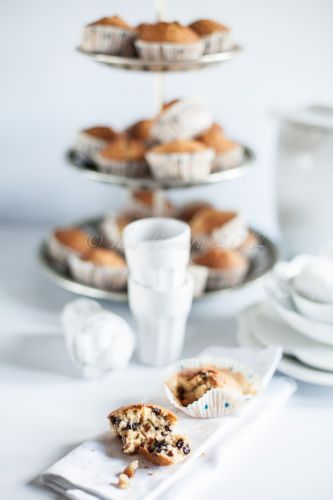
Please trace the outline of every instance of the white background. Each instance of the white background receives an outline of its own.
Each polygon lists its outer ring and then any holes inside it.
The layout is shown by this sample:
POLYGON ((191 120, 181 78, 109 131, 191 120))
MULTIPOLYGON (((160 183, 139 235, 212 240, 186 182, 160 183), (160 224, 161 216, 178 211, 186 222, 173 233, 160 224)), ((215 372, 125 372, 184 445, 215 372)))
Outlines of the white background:
MULTIPOLYGON (((73 140, 77 129, 102 122, 118 127, 153 113, 153 75, 116 71, 102 66, 75 52, 82 25, 101 16, 116 13, 133 23, 153 19, 153 0, 62 0, 3 0, 0 7, 1 29, 0 33, 1 67, 0 117, 1 123, 0 148, 1 153, 0 218, 6 221, 48 221, 53 224, 101 212, 118 205, 125 197, 124 191, 90 182, 68 167, 64 160, 64 152, 73 140)), ((175 198, 212 197, 221 207, 241 207, 250 221, 257 226, 270 231, 274 230, 273 167, 275 132, 274 120, 268 116, 271 110, 319 102, 332 102, 333 77, 332 64, 333 32, 332 28, 333 4, 331 0, 244 0, 220 1, 168 0, 168 17, 186 22, 205 16, 218 19, 234 28, 236 40, 247 49, 233 61, 208 70, 167 76, 167 98, 190 94, 205 95, 216 116, 230 135, 247 143, 257 151, 258 160, 252 173, 239 180, 215 187, 172 193, 175 198)))

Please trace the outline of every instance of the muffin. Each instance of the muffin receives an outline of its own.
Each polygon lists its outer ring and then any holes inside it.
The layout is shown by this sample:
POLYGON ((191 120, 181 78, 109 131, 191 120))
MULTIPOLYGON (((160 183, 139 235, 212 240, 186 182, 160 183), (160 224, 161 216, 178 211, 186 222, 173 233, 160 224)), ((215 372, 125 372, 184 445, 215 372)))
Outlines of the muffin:
POLYGON ((206 285, 206 290, 215 290, 235 286, 243 281, 249 267, 248 259, 240 252, 219 247, 215 247, 203 251, 199 253, 192 258, 192 265, 202 266, 208 269, 208 273, 206 285))
POLYGON ((193 201, 195 202, 190 202, 180 207, 177 212, 177 218, 185 222, 189 223, 194 216, 200 211, 207 208, 213 208, 212 204, 208 202, 204 201, 193 201))
POLYGON ((81 48, 86 52, 110 54, 116 55, 129 56, 134 54, 134 47, 133 42, 135 38, 136 34, 135 28, 125 22, 120 16, 112 16, 110 17, 104 17, 94 22, 89 24, 83 28, 81 42, 81 48))
POLYGON ((78 153, 92 160, 94 159, 97 153, 106 147, 108 143, 120 137, 120 134, 114 130, 110 127, 106 126, 95 126, 90 128, 80 131, 77 138, 75 149, 78 153))
POLYGON ((232 48, 231 32, 229 28, 222 24, 213 20, 208 19, 204 19, 193 22, 189 27, 196 32, 201 39, 204 45, 204 54, 212 54, 221 52, 232 48))
POLYGON ((158 61, 171 61, 169 62, 194 60, 200 57, 203 52, 203 44, 199 36, 191 29, 176 22, 160 22, 153 24, 142 24, 137 27, 138 36, 134 43, 137 52, 140 58, 147 60, 158 61))
POLYGON ((133 177, 144 176, 149 172, 145 159, 146 148, 143 142, 133 139, 119 138, 109 144, 95 156, 95 161, 98 169, 104 172, 117 175, 133 177))
POLYGON ((126 130, 127 133, 130 138, 144 142, 146 146, 151 146, 154 141, 151 134, 152 128, 154 121, 150 119, 145 119, 139 121, 135 123, 126 130))
POLYGON ((168 398, 173 405, 187 415, 196 418, 212 418, 230 415, 236 412, 246 402, 256 397, 262 388, 262 379, 249 367, 231 359, 212 356, 199 357, 181 360, 166 368, 163 374, 164 385, 168 398))
POLYGON ((197 140, 199 140, 215 150, 216 154, 214 162, 214 171, 219 171, 236 167, 242 163, 244 159, 244 150, 243 146, 235 142, 229 140, 224 136, 223 129, 215 122, 209 129, 197 137, 197 140))
POLYGON ((191 452, 187 437, 175 434, 172 431, 178 418, 172 412, 167 409, 157 405, 140 403, 142 404, 134 404, 122 407, 110 413, 108 417, 111 427, 113 433, 121 439, 124 453, 129 454, 137 453, 156 465, 166 466, 178 463, 184 459, 191 452))
POLYGON ((174 212, 174 207, 170 200, 167 199, 162 191, 135 190, 137 191, 131 191, 129 197, 128 209, 130 213, 132 213, 138 218, 156 216, 172 216, 174 212))
POLYGON ((89 247, 89 234, 84 230, 74 227, 70 227, 66 228, 57 228, 51 233, 48 239, 48 252, 51 257, 59 263, 66 266, 69 255, 75 254, 79 254, 86 251, 89 247))
POLYGON ((123 257, 113 250, 104 248, 92 248, 79 255, 71 255, 68 260, 70 273, 78 281, 84 284, 107 290, 122 290, 126 288, 127 280, 127 270, 126 263, 123 257))
POLYGON ((100 227, 104 237, 106 241, 106 244, 112 248, 115 248, 119 250, 123 250, 123 232, 126 226, 137 218, 134 212, 130 211, 125 211, 118 214, 112 213, 108 214, 104 217, 100 227))
POLYGON ((154 123, 151 130, 152 137, 159 142, 167 142, 179 139, 191 139, 198 135, 210 127, 213 121, 212 116, 203 100, 198 98, 187 98, 189 99, 174 100, 164 105, 161 111, 155 119, 154 123))
POLYGON ((198 181, 206 179, 211 172, 212 164, 214 157, 214 151, 198 141, 190 140, 177 140, 156 146, 147 151, 146 158, 151 170, 153 177, 164 180, 167 179, 176 179, 184 181, 198 181))
POLYGON ((224 248, 237 249, 245 243, 249 235, 249 231, 246 226, 242 216, 238 213, 234 211, 223 211, 212 208, 208 208, 197 212, 190 222, 193 245, 198 248, 205 248, 209 247, 220 246, 224 248))

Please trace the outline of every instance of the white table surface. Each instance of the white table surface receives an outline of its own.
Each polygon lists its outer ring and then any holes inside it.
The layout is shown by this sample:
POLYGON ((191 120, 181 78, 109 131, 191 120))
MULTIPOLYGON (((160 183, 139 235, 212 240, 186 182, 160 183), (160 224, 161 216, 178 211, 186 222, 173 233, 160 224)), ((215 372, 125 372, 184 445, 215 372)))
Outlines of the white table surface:
MULTIPOLYGON (((7 500, 30 500, 58 498, 56 494, 35 484, 39 473, 78 444, 102 430, 106 424, 106 416, 109 410, 126 402, 142 400, 157 388, 157 370, 141 366, 134 360, 126 371, 113 373, 103 381, 91 382, 80 379, 67 358, 59 324, 59 314, 65 303, 75 297, 45 280, 39 269, 34 255, 44 228, 1 225, 0 230, 0 308, 1 312, 0 335, 0 428, 1 434, 0 457, 0 497, 7 500)), ((332 461, 333 439, 333 390, 300 383, 298 391, 285 407, 255 435, 237 440, 232 452, 223 457, 216 479, 210 484, 197 484, 197 498, 240 500, 262 500, 331 499, 333 488, 332 461)), ((221 296, 195 304, 190 316, 184 355, 196 354, 206 346, 214 344, 235 345, 236 314, 248 304, 260 299, 262 292, 258 285, 227 297, 221 296)), ((126 305, 111 305, 112 310, 129 319, 129 314, 126 305)))

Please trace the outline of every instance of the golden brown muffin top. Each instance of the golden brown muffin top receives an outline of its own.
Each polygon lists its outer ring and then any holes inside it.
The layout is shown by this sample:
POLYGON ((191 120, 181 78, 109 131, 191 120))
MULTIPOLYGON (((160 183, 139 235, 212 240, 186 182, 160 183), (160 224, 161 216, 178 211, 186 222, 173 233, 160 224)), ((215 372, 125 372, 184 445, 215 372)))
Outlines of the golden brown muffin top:
POLYGON ((151 206, 153 205, 154 197, 155 195, 153 191, 143 190, 135 191, 131 193, 132 197, 134 200, 144 204, 144 205, 151 206))
POLYGON ((219 153, 224 153, 229 151, 233 149, 238 146, 238 143, 235 142, 225 138, 220 142, 218 149, 216 147, 216 151, 219 153))
POLYGON ((91 136, 98 139, 104 140, 110 142, 118 138, 120 134, 110 127, 106 126, 96 126, 86 129, 85 128, 82 132, 91 136))
POLYGON ((196 213, 190 222, 191 229, 193 235, 204 234, 209 235, 214 229, 222 227, 226 223, 230 221, 236 217, 237 213, 233 211, 220 211, 213 208, 205 208, 196 213))
POLYGON ((160 154, 169 153, 192 153, 205 151, 209 147, 204 144, 198 141, 192 140, 183 140, 179 139, 174 141, 169 142, 153 147, 149 151, 160 154))
POLYGON ((151 139, 151 129, 153 125, 154 121, 151 119, 145 119, 139 121, 135 123, 127 129, 127 133, 128 133, 130 138, 140 140, 145 142, 151 139))
POLYGON ((137 27, 138 35, 138 39, 147 42, 174 43, 189 44, 198 42, 200 38, 193 30, 176 22, 160 22, 153 24, 142 24, 137 27))
POLYGON ((97 20, 89 24, 88 26, 101 25, 108 26, 112 26, 125 29, 134 30, 134 29, 135 28, 130 25, 122 18, 119 16, 116 15, 112 16, 107 16, 97 20))
POLYGON ((103 158, 108 159, 131 161, 144 161, 144 156, 146 149, 144 143, 140 141, 134 139, 118 138, 105 147, 100 153, 103 158))
POLYGON ((213 208, 213 207, 209 202, 203 201, 196 201, 189 203, 180 208, 178 212, 178 218, 186 222, 189 222, 200 210, 208 208, 213 208))
POLYGON ((202 19, 194 22, 189 25, 189 29, 190 28, 194 31, 201 37, 203 37, 211 34, 217 32, 229 32, 230 30, 228 27, 216 21, 208 19, 202 19))
POLYGON ((225 140, 222 127, 218 124, 217 123, 213 123, 211 127, 197 137, 197 141, 198 140, 204 143, 208 146, 214 149, 218 152, 220 151, 223 146, 223 144, 225 140))
POLYGON ((83 252, 87 250, 88 246, 88 233, 78 228, 72 227, 67 228, 56 228, 53 233, 55 238, 62 244, 67 247, 77 252, 83 252))
POLYGON ((88 261, 100 266, 120 268, 126 267, 126 263, 123 257, 122 257, 114 251, 110 249, 100 248, 92 248, 84 252, 81 256, 81 260, 88 261))
POLYGON ((193 260, 194 263, 203 266, 213 269, 224 270, 232 269, 236 268, 245 267, 247 263, 246 259, 240 252, 222 248, 220 247, 216 247, 202 252, 196 256, 193 260))

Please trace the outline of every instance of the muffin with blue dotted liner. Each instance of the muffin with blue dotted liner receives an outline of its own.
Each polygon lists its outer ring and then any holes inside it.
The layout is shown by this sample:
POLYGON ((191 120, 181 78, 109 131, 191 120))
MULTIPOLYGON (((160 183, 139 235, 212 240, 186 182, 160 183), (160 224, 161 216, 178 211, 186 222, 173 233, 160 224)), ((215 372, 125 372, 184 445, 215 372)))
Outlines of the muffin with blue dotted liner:
POLYGON ((109 17, 104 17, 96 21, 89 24, 83 28, 82 33, 80 46, 83 51, 94 53, 99 53, 115 55, 130 56, 135 52, 133 43, 136 36, 136 31, 134 27, 128 24, 125 20, 118 16, 114 15, 109 17))
POLYGON ((202 55, 204 47, 203 43, 197 33, 188 27, 184 26, 177 22, 158 22, 151 24, 142 24, 137 27, 137 38, 134 43, 137 52, 139 57, 145 60, 154 61, 167 61, 171 62, 180 61, 188 61, 197 59, 202 55))
POLYGON ((81 283, 91 286, 106 290, 124 290, 127 285, 127 275, 128 273, 125 259, 114 250, 105 248, 92 248, 79 255, 71 255, 68 260, 69 270, 72 276, 81 283))
POLYGON ((145 158, 146 148, 143 142, 138 140, 122 137, 113 141, 95 155, 95 162, 98 169, 103 172, 121 176, 138 177, 147 176, 149 173, 149 169, 145 158))
POLYGON ((213 54, 223 52, 231 49, 233 45, 231 34, 231 30, 226 26, 214 20, 208 19, 200 19, 190 24, 189 27, 198 34, 204 45, 204 55, 209 54, 213 54))
POLYGON ((182 139, 190 139, 202 133, 212 125, 213 121, 212 115, 208 109, 204 100, 196 97, 182 99, 176 99, 164 104, 161 111, 155 119, 151 129, 151 136, 157 141, 162 143, 182 139))
POLYGON ((80 131, 77 137, 75 147, 75 151, 81 155, 93 161, 96 155, 96 154, 102 150, 111 142, 116 139, 120 138, 122 135, 109 126, 95 126, 80 131))
POLYGON ((220 247, 215 247, 192 254, 191 265, 192 273, 196 272, 198 281, 197 286, 199 289, 199 278, 201 281, 200 288, 204 290, 218 290, 235 286, 242 283, 249 269, 249 259, 240 252, 236 250, 225 249, 220 247), (199 275, 199 268, 206 270, 206 275, 199 275))
POLYGON ((237 361, 222 357, 206 356, 181 360, 166 368, 162 375, 165 389, 169 401, 178 409, 190 417, 199 418, 212 418, 228 416, 236 413, 248 402, 258 396, 262 388, 261 378, 249 367, 237 361))
POLYGON ((211 172, 213 160, 215 155, 214 150, 203 144, 198 141, 190 140, 176 140, 153 147, 149 149, 146 155, 146 159, 149 165, 153 177, 162 180, 167 180, 198 181, 206 179, 211 172))
POLYGON ((90 248, 90 234, 82 229, 75 227, 63 227, 54 229, 49 235, 47 241, 47 251, 50 257, 63 266, 67 266, 69 255, 78 255, 86 251, 90 248))
POLYGON ((215 172, 234 168, 240 166, 244 160, 244 147, 240 144, 225 137, 222 127, 218 123, 213 123, 211 127, 198 136, 197 140, 201 141, 215 150, 216 154, 214 161, 213 170, 215 172))

